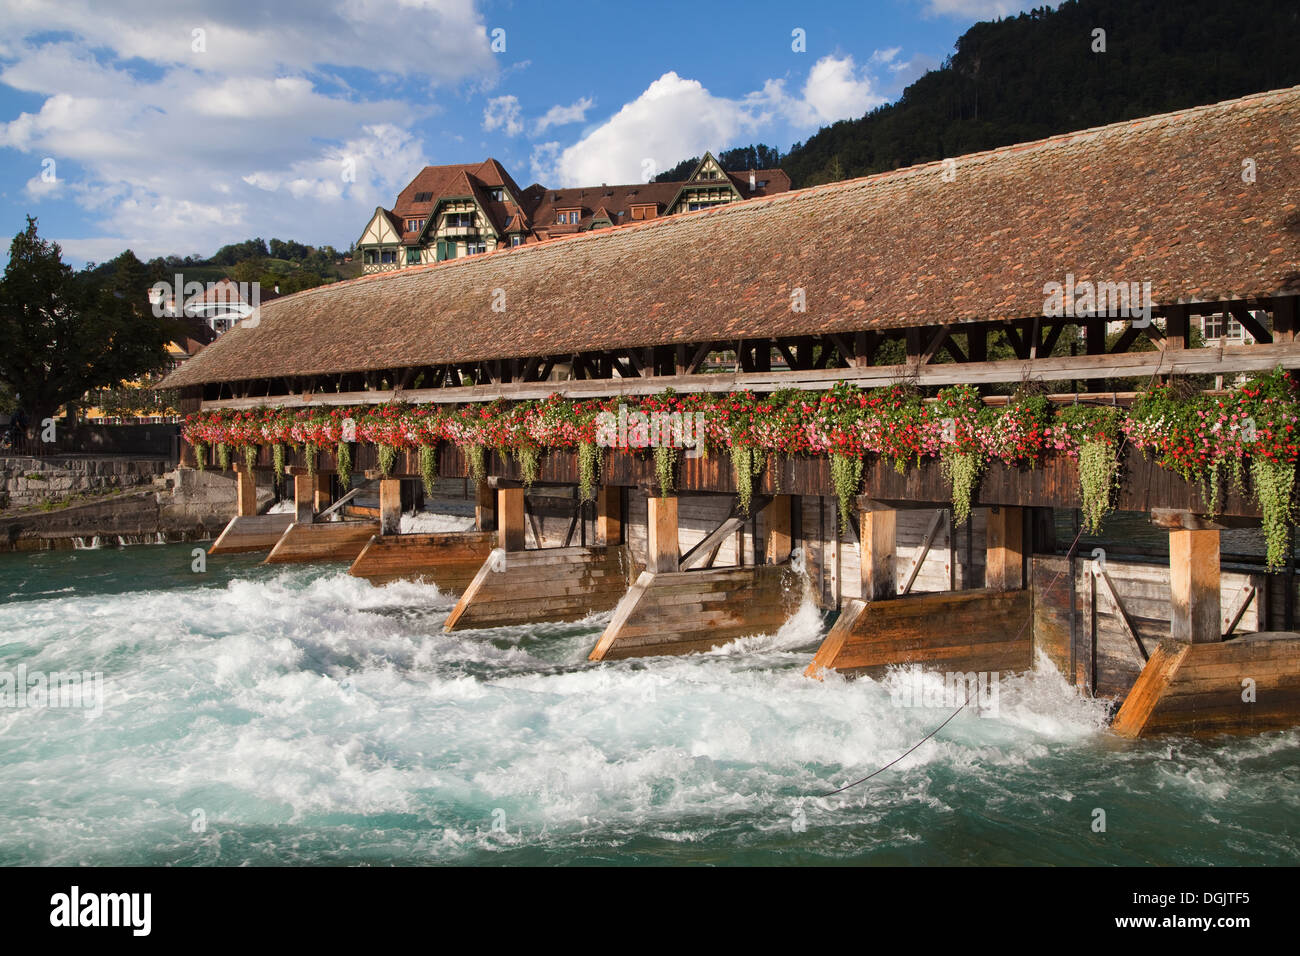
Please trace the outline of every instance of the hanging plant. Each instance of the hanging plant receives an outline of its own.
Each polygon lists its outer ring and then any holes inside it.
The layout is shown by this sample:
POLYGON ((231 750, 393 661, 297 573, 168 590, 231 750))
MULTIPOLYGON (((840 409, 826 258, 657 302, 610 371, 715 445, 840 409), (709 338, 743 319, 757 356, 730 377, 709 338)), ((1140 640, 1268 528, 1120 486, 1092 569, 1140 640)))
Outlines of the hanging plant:
POLYGON ((740 513, 749 515, 753 494, 753 480, 761 471, 765 459, 751 446, 733 445, 731 449, 732 470, 739 500, 740 513))
POLYGON ((1089 534, 1095 535, 1100 532, 1103 520, 1111 509, 1112 491, 1118 479, 1119 466, 1115 445, 1099 440, 1089 440, 1080 445, 1078 467, 1082 501, 1081 512, 1083 524, 1089 534))
POLYGON ((219 469, 225 471, 230 470, 230 446, 224 442, 217 444, 217 458, 219 469))
POLYGON ((596 487, 599 480, 600 455, 598 446, 594 442, 584 441, 578 445, 579 495, 581 501, 587 501, 594 500, 596 487))
POLYGON ((337 443, 336 458, 336 469, 341 486, 345 491, 350 488, 351 480, 352 458, 350 443, 341 441, 337 443))
POLYGON ((522 478, 525 488, 530 488, 538 479, 540 472, 540 450, 539 446, 526 444, 518 447, 515 451, 515 458, 520 466, 522 478))
POLYGON ((426 495, 432 498, 435 494, 435 489, 438 476, 438 465, 437 446, 431 445, 421 445, 419 453, 419 460, 421 477, 426 495))
POLYGON ((317 472, 317 456, 318 448, 315 443, 307 443, 304 447, 304 451, 309 475, 314 477, 317 472))
POLYGON ((1273 460, 1261 456, 1252 459, 1251 470, 1255 496, 1261 507, 1262 515, 1262 525, 1267 544, 1266 559, 1269 571, 1280 571, 1285 567, 1289 546, 1289 532, 1292 514, 1292 497, 1295 475, 1295 464, 1273 460))
POLYGON ((398 452, 397 448, 391 444, 380 443, 377 447, 377 457, 380 473, 383 478, 389 478, 391 476, 398 452))
POLYGON ((285 470, 285 446, 281 443, 276 442, 272 447, 273 466, 275 477, 277 482, 283 481, 285 470))
POLYGON ((470 477, 477 482, 481 483, 486 480, 485 448, 480 444, 473 444, 466 449, 466 453, 470 477))
POLYGON ((673 494, 674 488, 674 468, 676 460, 676 450, 670 446, 660 445, 654 448, 654 454, 656 478, 660 489, 660 496, 666 498, 673 494))
POLYGON ((961 451, 956 444, 949 444, 944 446, 941 452, 941 467, 944 477, 950 482, 952 490, 952 514, 954 526, 960 526, 969 519, 974 490, 977 486, 985 464, 983 456, 973 451, 961 451))
POLYGON ((1085 530, 1094 535, 1100 532, 1104 518, 1112 509, 1112 499, 1119 475, 1119 430, 1121 414, 1118 408, 1074 405, 1062 410, 1058 415, 1059 438, 1077 444, 1082 519, 1085 530))
POLYGON ((847 456, 835 453, 831 455, 831 477, 838 501, 841 531, 847 530, 852 519, 852 500, 857 493, 862 477, 864 463, 861 458, 847 456))
POLYGON ((254 470, 257 462, 259 447, 254 444, 247 444, 242 448, 244 467, 251 474, 254 470))
POLYGON ((194 446, 195 458, 198 472, 205 472, 207 463, 208 445, 201 441, 195 441, 194 446))

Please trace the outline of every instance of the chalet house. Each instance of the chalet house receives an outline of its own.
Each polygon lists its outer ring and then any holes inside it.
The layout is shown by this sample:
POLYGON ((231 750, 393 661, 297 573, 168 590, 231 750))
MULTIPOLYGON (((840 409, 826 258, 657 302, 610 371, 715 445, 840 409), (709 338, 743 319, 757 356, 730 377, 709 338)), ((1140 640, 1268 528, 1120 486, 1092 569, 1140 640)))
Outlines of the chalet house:
POLYGON ((726 172, 711 154, 706 153, 685 181, 549 190, 537 183, 521 190, 500 162, 490 158, 481 163, 425 167, 399 195, 391 211, 377 207, 356 245, 366 273, 393 271, 411 265, 428 264, 494 250, 551 240, 586 231, 617 226, 789 191, 791 179, 780 169, 726 172))

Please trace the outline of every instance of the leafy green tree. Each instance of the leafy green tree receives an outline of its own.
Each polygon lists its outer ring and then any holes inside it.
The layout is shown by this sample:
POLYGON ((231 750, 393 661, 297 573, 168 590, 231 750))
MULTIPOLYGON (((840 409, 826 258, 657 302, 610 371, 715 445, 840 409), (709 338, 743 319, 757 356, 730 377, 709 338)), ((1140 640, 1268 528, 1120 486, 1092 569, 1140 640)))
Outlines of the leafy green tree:
POLYGON ((114 260, 113 278, 106 282, 87 271, 76 273, 62 259, 59 244, 39 238, 36 219, 28 216, 26 228, 14 238, 0 287, 0 378, 15 391, 33 429, 63 406, 79 401, 89 390, 115 386, 120 382, 163 369, 167 360, 166 343, 180 334, 180 326, 172 319, 155 316, 148 303, 147 269, 129 250, 114 260))

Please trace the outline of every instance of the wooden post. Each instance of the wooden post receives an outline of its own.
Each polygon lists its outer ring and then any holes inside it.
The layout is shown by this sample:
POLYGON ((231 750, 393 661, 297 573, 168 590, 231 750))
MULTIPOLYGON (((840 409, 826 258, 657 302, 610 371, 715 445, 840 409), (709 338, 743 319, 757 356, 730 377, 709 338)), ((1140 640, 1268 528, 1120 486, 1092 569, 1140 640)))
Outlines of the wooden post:
POLYGON ((507 551, 521 551, 525 549, 525 529, 524 488, 500 488, 497 492, 498 503, 497 512, 498 534, 498 546, 507 551))
POLYGON ((401 480, 396 478, 382 478, 379 484, 380 535, 400 534, 401 498, 401 480))
POLYGON ((601 486, 596 493, 596 541, 598 545, 614 546, 622 543, 622 500, 623 488, 619 486, 601 486))
POLYGON ((317 473, 314 477, 314 507, 317 514, 332 504, 332 498, 329 475, 317 473))
POLYGON ((306 474, 297 474, 293 475, 295 506, 295 522, 302 524, 308 524, 312 523, 315 511, 314 506, 315 502, 316 484, 314 477, 306 474))
POLYGON ((1171 638, 1195 644, 1221 641, 1220 598, 1220 543, 1218 530, 1192 530, 1179 529, 1170 531, 1170 556, 1172 605, 1171 638))
POLYGON ((252 516, 257 514, 256 477, 254 471, 246 468, 243 463, 236 463, 234 467, 236 472, 237 490, 237 516, 252 516))
POLYGON ((792 509, 793 495, 776 495, 764 511, 767 529, 765 541, 766 562, 770 564, 780 564, 789 560, 792 548, 792 509))
POLYGON ((862 600, 871 601, 889 598, 895 595, 897 588, 895 568, 896 540, 896 509, 868 505, 860 511, 861 587, 862 600))
POLYGON ((676 496, 663 497, 653 494, 647 498, 648 515, 647 528, 647 570, 656 573, 678 572, 680 562, 680 549, 678 537, 678 509, 676 496))
POLYGON ((1023 571, 1023 509, 1018 507, 990 508, 987 525, 986 588, 1003 591, 1019 589, 1024 586, 1023 571))
POLYGON ((480 531, 491 531, 497 529, 497 497, 485 482, 476 482, 475 516, 476 522, 476 529, 480 531))

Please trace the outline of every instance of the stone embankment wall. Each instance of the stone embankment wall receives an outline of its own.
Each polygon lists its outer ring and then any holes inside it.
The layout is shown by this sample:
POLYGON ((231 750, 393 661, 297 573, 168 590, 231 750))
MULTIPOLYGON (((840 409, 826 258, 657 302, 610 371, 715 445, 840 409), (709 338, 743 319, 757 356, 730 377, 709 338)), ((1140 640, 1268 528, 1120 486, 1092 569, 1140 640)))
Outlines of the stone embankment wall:
MULTIPOLYGON (((217 536, 234 512, 235 486, 233 473, 199 472, 190 469, 150 472, 152 461, 111 460, 86 461, 99 467, 51 475, 44 480, 52 486, 45 500, 64 500, 70 495, 90 494, 86 501, 45 510, 38 507, 18 508, 11 505, 0 513, 0 551, 20 551, 92 545, 98 537, 102 545, 203 539, 217 536)), ((257 489, 260 507, 268 506, 273 496, 269 485, 257 489)), ((43 479, 27 478, 24 471, 21 481, 37 483, 43 479)), ((36 459, 19 459, 28 464, 36 459)))

